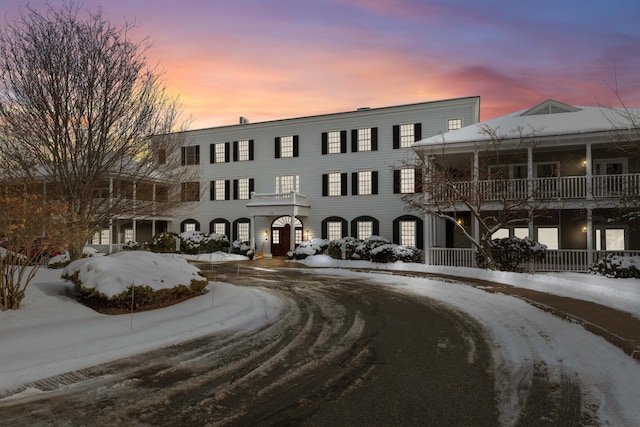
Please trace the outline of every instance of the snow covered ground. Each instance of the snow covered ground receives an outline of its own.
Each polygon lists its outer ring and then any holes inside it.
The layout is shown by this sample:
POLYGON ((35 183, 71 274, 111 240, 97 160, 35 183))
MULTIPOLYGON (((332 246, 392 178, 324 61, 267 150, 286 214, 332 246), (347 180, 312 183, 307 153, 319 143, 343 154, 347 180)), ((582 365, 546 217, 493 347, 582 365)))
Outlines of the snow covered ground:
MULTIPOLYGON (((584 274, 523 274, 492 272, 475 269, 445 268, 411 264, 376 265, 367 262, 339 261, 323 256, 315 256, 301 262, 312 267, 326 267, 316 270, 322 274, 364 275, 376 283, 400 292, 428 296, 469 314, 484 326, 491 340, 498 384, 501 393, 501 411, 503 424, 512 424, 518 407, 518 386, 523 376, 530 375, 532 365, 544 366, 552 380, 568 376, 579 381, 585 402, 595 405, 600 421, 612 425, 631 425, 640 418, 640 364, 615 347, 581 327, 539 310, 516 298, 486 292, 472 287, 428 279, 348 271, 348 267, 428 271, 485 279, 595 302, 629 312, 640 318, 640 279, 610 279, 584 274)), ((246 288, 218 282, 208 284, 209 293, 174 306, 151 312, 136 313, 132 319, 130 315, 109 316, 96 313, 65 295, 72 285, 60 279, 61 271, 42 268, 29 287, 20 311, 0 312, 0 389, 7 389, 22 383, 81 368, 211 333, 256 328, 277 317, 283 302, 263 288, 246 288)), ((163 269, 176 269, 172 262, 155 264, 154 273, 163 275, 163 269)), ((200 258, 213 262, 229 260, 224 254, 208 254, 200 258)), ((147 282, 144 274, 130 273, 137 284, 147 282)))

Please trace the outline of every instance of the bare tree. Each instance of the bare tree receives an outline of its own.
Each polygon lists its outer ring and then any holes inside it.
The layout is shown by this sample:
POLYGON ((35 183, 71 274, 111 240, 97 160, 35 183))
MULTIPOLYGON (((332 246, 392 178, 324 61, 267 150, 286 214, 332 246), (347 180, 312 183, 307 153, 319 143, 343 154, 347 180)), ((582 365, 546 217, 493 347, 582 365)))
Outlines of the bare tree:
POLYGON ((68 207, 60 202, 46 201, 31 192, 25 193, 21 191, 17 193, 13 192, 9 194, 0 196, 0 256, 0 311, 18 309, 23 298, 27 287, 41 265, 45 263, 47 258, 65 249, 64 242, 73 231, 74 215, 68 207))
POLYGON ((533 147, 535 135, 540 131, 535 129, 517 129, 518 138, 507 138, 488 126, 480 128, 483 135, 472 147, 456 153, 445 141, 429 146, 416 148, 417 156, 403 166, 422 170, 422 192, 400 195, 408 209, 441 218, 451 223, 474 247, 489 268, 496 269, 491 250, 492 234, 499 229, 511 225, 527 225, 534 216, 544 214, 540 204, 536 202, 548 189, 541 185, 534 187, 527 170, 514 171, 510 165, 527 163, 527 147, 533 147), (478 226, 478 234, 474 233, 468 222, 461 219, 468 215, 478 226))
POLYGON ((15 21, 6 23, 0 30, 0 166, 5 181, 12 181, 46 193, 48 197, 62 201, 74 211, 78 228, 85 230, 69 243, 73 260, 81 256, 83 246, 98 228, 104 226, 115 214, 142 217, 162 213, 174 205, 178 192, 171 186, 184 179, 175 176, 184 172, 180 165, 181 133, 177 131, 180 109, 177 99, 168 94, 158 70, 149 66, 146 54, 151 45, 146 38, 138 43, 129 37, 130 23, 118 28, 103 18, 101 9, 94 13, 84 12, 72 2, 58 9, 50 5, 42 12, 28 6, 15 21))

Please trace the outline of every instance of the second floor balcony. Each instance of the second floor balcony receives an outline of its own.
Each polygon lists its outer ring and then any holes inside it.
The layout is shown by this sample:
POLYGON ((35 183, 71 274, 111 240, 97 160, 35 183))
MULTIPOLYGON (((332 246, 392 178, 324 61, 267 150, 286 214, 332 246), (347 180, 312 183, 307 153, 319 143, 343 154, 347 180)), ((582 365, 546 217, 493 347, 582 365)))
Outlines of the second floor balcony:
POLYGON ((435 183, 430 186, 433 190, 432 197, 453 202, 474 199, 488 202, 506 200, 525 200, 554 201, 590 199, 616 199, 640 196, 640 173, 632 174, 598 175, 589 177, 585 176, 570 176, 523 179, 505 179, 452 182, 448 184, 439 184, 435 183))

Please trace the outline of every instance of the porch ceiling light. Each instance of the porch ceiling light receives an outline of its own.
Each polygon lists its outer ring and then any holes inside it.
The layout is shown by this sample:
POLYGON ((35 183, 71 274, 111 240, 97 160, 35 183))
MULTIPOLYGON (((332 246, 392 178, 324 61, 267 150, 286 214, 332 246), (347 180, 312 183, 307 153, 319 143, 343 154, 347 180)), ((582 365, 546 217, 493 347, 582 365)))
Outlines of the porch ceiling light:
POLYGON ((584 225, 582 227, 582 232, 586 232, 585 233, 587 232, 587 227, 588 226, 584 225))

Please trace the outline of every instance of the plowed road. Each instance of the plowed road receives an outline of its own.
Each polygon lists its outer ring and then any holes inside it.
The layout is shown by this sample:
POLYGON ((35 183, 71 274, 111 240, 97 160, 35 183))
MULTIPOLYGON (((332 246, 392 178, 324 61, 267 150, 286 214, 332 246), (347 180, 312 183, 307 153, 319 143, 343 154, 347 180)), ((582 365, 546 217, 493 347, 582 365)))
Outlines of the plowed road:
MULTIPOLYGON (((8 402, 0 406, 0 425, 70 425, 197 426, 202 425, 272 426, 301 425, 317 426, 499 425, 498 403, 490 353, 479 326, 466 316, 429 299, 395 293, 360 278, 306 274, 301 270, 277 269, 265 274, 259 270, 239 276, 233 274, 233 267, 217 266, 217 280, 249 286, 256 284, 270 289, 286 300, 286 308, 277 320, 261 329, 228 335, 214 335, 96 367, 85 380, 31 398, 8 402)), ((525 425, 534 420, 546 419, 557 425, 573 425, 582 418, 579 386, 569 380, 550 388, 542 366, 535 366, 526 388, 531 389, 519 422, 525 425)))

